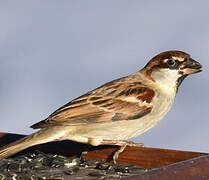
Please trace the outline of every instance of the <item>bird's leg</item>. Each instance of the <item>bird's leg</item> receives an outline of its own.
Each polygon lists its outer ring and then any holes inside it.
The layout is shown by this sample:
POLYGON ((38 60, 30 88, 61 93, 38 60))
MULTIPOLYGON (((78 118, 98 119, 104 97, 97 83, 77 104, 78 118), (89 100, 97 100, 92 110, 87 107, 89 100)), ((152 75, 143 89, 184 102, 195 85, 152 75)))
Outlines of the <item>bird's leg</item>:
POLYGON ((83 161, 85 158, 84 159, 85 155, 89 152, 87 151, 83 151, 80 156, 80 160, 83 161))
POLYGON ((80 156, 80 160, 84 161, 82 160, 86 159, 84 158, 85 156, 89 151, 91 147, 90 145, 87 145, 84 151, 81 152, 80 156))
POLYGON ((134 147, 142 147, 145 145, 142 143, 135 143, 130 141, 120 140, 103 140, 101 143, 101 145, 116 145, 121 147, 115 152, 113 156, 113 161, 115 165, 116 163, 116 162, 118 158, 120 153, 122 153, 127 146, 134 147))

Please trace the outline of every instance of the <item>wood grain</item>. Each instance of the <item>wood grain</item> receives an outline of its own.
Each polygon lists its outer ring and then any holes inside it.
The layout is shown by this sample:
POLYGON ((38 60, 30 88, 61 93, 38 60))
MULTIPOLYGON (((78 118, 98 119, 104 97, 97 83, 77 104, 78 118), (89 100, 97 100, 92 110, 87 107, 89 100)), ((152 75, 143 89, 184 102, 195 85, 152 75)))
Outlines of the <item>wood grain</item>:
POLYGON ((140 175, 131 176, 123 179, 126 180, 209 180, 209 156, 207 155, 208 156, 203 156, 192 159, 186 161, 180 162, 170 165, 166 167, 162 167, 158 169, 156 169, 140 175))

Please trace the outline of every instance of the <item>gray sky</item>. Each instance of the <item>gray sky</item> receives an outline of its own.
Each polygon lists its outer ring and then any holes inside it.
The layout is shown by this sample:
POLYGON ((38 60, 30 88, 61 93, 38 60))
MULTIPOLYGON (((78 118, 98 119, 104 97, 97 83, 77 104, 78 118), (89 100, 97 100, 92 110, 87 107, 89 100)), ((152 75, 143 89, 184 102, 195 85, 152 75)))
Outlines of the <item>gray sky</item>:
POLYGON ((186 51, 192 55, 194 60, 200 61, 204 68, 203 72, 189 77, 185 80, 180 88, 174 105, 171 110, 158 126, 133 140, 137 142, 144 142, 146 146, 187 150, 209 152, 208 136, 209 118, 209 75, 208 71, 209 41, 209 20, 208 1, 189 1, 183 0, 169 1, 161 0, 155 1, 121 0, 64 0, 60 1, 50 0, 38 0, 30 1, 26 0, 12 1, 8 0, 0 2, 0 105, 1 123, 0 132, 8 132, 26 134, 34 132, 29 126, 45 118, 51 113, 65 103, 106 82, 135 72, 142 68, 152 57, 160 52, 174 49, 186 51))

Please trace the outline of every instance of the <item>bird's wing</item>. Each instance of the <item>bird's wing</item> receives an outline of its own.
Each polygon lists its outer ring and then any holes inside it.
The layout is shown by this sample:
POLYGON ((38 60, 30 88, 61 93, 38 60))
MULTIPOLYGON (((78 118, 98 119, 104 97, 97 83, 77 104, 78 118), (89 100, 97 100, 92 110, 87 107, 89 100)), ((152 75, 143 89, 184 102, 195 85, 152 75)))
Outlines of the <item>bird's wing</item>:
POLYGON ((35 128, 33 129, 47 127, 51 125, 61 124, 72 125, 78 125, 88 123, 95 123, 112 121, 131 120, 138 119, 150 113, 152 109, 152 104, 149 102, 154 98, 155 94, 153 90, 139 82, 132 80, 125 80, 125 78, 120 78, 122 79, 115 80, 105 84, 97 89, 93 90, 82 96, 73 100, 60 108, 51 114, 47 119, 33 125, 30 127, 35 128))

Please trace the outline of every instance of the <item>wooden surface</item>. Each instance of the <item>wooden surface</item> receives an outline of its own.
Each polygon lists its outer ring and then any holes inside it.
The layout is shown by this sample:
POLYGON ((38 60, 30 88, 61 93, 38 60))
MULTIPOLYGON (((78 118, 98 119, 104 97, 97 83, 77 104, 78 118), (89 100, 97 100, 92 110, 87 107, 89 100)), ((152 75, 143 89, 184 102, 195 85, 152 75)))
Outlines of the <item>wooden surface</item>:
MULTIPOLYGON (((117 162, 120 163, 125 163, 132 164, 146 168, 151 168, 169 165, 174 163, 179 162, 186 160, 204 155, 206 154, 204 153, 180 151, 179 151, 164 149, 153 148, 145 147, 140 148, 136 147, 127 147, 123 153, 121 153, 117 162)), ((91 159, 107 161, 112 161, 112 157, 113 153, 118 149, 114 147, 115 148, 106 149, 94 150, 87 153, 86 156, 87 159, 91 159)))
MULTIPOLYGON (((140 148, 136 147, 127 147, 123 153, 121 153, 117 162, 120 163, 125 163, 137 165, 146 168, 151 168, 164 166, 183 161, 200 156, 207 155, 207 153, 192 152, 163 149, 144 147, 140 148)), ((118 148, 117 146, 105 146, 91 147, 87 145, 82 144, 70 141, 63 141, 61 142, 56 142, 35 146, 24 151, 20 153, 22 154, 32 150, 37 149, 44 152, 55 153, 63 155, 70 157, 75 156, 80 156, 81 152, 88 151, 88 153, 83 156, 86 159, 91 159, 105 161, 112 161, 112 156, 118 148)), ((2 146, 21 138, 25 135, 10 134, 6 133, 0 133, 0 146, 2 146)))
POLYGON ((209 156, 207 155, 208 156, 203 156, 192 159, 186 161, 180 162, 164 167, 159 168, 140 175, 131 176, 123 179, 126 180, 209 180, 209 156))

